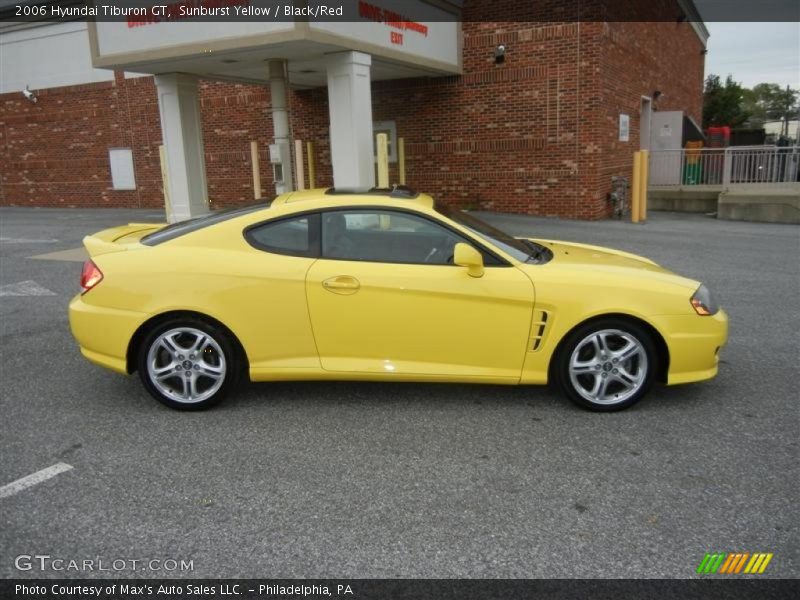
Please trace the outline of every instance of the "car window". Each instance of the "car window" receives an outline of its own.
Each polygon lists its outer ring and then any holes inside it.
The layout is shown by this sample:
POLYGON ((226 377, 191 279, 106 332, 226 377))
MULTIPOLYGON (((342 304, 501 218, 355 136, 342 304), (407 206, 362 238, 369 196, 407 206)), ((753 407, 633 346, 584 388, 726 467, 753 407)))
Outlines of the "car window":
POLYGON ((532 259, 532 251, 530 244, 521 239, 516 238, 490 225, 467 212, 448 207, 438 202, 433 206, 436 211, 465 227, 478 236, 488 242, 495 245, 518 260, 524 262, 532 259))
POLYGON ((313 222, 317 215, 303 215, 298 217, 285 219, 264 223, 248 229, 246 237, 249 242, 259 248, 271 252, 283 254, 307 256, 313 254, 313 238, 312 231, 314 227, 313 222))
POLYGON ((332 211, 322 214, 322 256, 329 259, 440 265, 452 264, 454 244, 467 240, 450 230, 422 217, 393 211, 366 210, 332 211))
POLYGON ((140 240, 143 245, 154 246, 213 225, 267 208, 273 200, 266 201, 260 200, 252 204, 215 211, 208 214, 168 225, 144 237, 140 240))

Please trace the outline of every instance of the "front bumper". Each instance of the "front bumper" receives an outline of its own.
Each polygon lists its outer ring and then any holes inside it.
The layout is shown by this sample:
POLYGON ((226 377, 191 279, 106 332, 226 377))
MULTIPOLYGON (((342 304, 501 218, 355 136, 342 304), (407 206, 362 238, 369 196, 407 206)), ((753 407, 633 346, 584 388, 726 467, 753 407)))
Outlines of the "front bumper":
POLYGON ((120 373, 128 374, 127 363, 128 345, 138 327, 146 320, 147 314, 97 306, 87 303, 83 295, 77 294, 69 304, 69 320, 72 333, 79 345, 83 356, 94 363, 120 373))
POLYGON ((721 308, 715 315, 707 317, 697 315, 667 316, 654 317, 654 323, 662 334, 668 347, 670 361, 667 379, 667 385, 673 385, 701 381, 713 378, 718 373, 719 354, 728 337, 728 316, 721 308))

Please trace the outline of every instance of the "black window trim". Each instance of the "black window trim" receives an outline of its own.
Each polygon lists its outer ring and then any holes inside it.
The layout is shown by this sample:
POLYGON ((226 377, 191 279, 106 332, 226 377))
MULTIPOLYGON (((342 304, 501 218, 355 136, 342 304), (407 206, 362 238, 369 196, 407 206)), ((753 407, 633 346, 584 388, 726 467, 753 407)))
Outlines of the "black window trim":
POLYGON ((484 255, 488 255, 498 262, 494 264, 483 264, 487 268, 504 268, 513 267, 512 263, 487 246, 483 241, 473 238, 454 228, 450 224, 419 211, 396 207, 389 207, 378 205, 348 205, 323 208, 316 208, 268 219, 249 225, 244 229, 243 234, 246 241, 255 248, 273 254, 330 260, 382 264, 405 264, 437 267, 452 267, 458 265, 450 264, 438 264, 398 261, 379 261, 362 259, 330 258, 322 256, 321 240, 322 214, 332 212, 352 212, 371 211, 394 212, 403 215, 409 215, 424 219, 447 230, 477 249, 484 255), (309 251, 303 253, 291 252, 267 246, 256 241, 249 235, 251 230, 271 223, 305 217, 309 215, 309 251))
MULTIPOLYGON (((404 215, 410 215, 423 219, 447 230, 460 239, 479 250, 484 255, 488 255, 497 261, 497 264, 485 264, 484 267, 509 267, 513 265, 480 242, 472 239, 448 224, 421 212, 395 207, 387 207, 378 205, 358 206, 333 207, 325 209, 318 209, 320 213, 339 212, 354 212, 371 211, 392 212, 404 215)), ((383 264, 403 264, 427 266, 451 267, 458 266, 454 264, 437 264, 403 261, 380 261, 364 259, 342 258, 334 258, 322 256, 321 251, 319 258, 323 260, 329 260, 383 264)), ((322 220, 320 218, 320 242, 322 220)))
POLYGON ((209 213, 196 219, 171 223, 144 236, 140 239, 140 243, 144 245, 154 247, 219 224, 231 220, 248 216, 252 213, 268 209, 272 201, 259 200, 252 203, 240 206, 236 206, 209 213))
POLYGON ((289 256, 312 258, 319 258, 321 253, 321 239, 320 213, 316 210, 296 213, 262 221, 247 226, 243 231, 243 235, 248 244, 257 249, 268 253, 289 256), (253 238, 252 231, 264 226, 277 224, 281 222, 301 219, 308 218, 308 250, 304 251, 293 251, 264 244, 253 238))

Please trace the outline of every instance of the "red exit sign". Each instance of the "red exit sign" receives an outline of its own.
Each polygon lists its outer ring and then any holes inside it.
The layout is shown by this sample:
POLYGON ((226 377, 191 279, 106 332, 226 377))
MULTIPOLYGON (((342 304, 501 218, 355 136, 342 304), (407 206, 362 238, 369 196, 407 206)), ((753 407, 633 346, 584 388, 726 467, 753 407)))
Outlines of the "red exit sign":
POLYGON ((401 45, 403 45, 403 35, 402 33, 394 32, 390 32, 390 40, 392 44, 401 45))

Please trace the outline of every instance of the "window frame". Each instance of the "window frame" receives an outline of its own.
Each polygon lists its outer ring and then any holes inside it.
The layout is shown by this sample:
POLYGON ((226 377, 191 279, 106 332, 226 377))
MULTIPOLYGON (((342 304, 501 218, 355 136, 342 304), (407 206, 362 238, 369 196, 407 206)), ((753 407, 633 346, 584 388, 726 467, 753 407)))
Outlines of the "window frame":
POLYGON ((387 213, 396 213, 402 216, 416 217, 429 222, 446 230, 461 240, 475 248, 480 252, 484 260, 484 267, 509 267, 513 265, 484 244, 467 236, 447 223, 420 212, 393 207, 386 207, 378 205, 352 206, 333 207, 317 210, 320 217, 318 221, 319 259, 334 261, 358 262, 378 264, 403 264, 433 267, 453 267, 458 266, 453 263, 443 264, 403 261, 392 261, 350 258, 338 258, 323 256, 321 244, 323 219, 321 217, 324 213, 343 212, 368 212, 373 211, 387 213), (496 262, 487 262, 487 257, 496 262))
POLYGON ((398 213, 404 216, 408 215, 426 220, 447 230, 479 251, 484 259, 484 268, 507 268, 515 266, 481 240, 470 237, 443 220, 418 211, 396 207, 389 207, 378 205, 348 205, 323 208, 310 209, 259 221, 244 228, 242 233, 246 242, 255 249, 272 254, 310 258, 321 260, 383 264, 404 264, 434 267, 453 267, 459 265, 451 264, 435 264, 429 263, 367 260, 363 259, 329 258, 322 256, 321 238, 322 234, 322 214, 329 212, 377 211, 398 213), (288 252, 262 244, 250 238, 250 231, 259 227, 286 220, 298 219, 304 217, 309 217, 309 251, 302 253, 288 252), (487 262, 487 257, 496 262, 487 262))
POLYGON ((319 258, 321 254, 321 219, 319 211, 307 211, 300 213, 296 213, 262 221, 247 226, 243 231, 243 236, 246 242, 256 249, 272 254, 288 256, 311 258, 319 258), (304 251, 290 251, 284 248, 280 248, 260 242, 253 237, 253 231, 262 227, 271 226, 288 221, 299 220, 304 218, 308 219, 308 249, 304 251))
POLYGON ((259 211, 268 209, 272 200, 265 201, 260 200, 249 204, 232 207, 213 212, 188 220, 171 223, 144 236, 139 240, 141 244, 152 247, 160 245, 204 229, 235 219, 244 217, 259 211))

